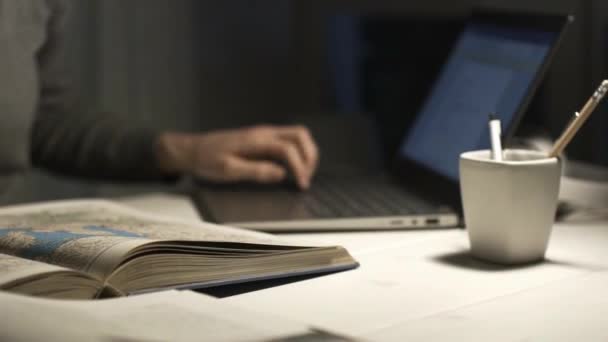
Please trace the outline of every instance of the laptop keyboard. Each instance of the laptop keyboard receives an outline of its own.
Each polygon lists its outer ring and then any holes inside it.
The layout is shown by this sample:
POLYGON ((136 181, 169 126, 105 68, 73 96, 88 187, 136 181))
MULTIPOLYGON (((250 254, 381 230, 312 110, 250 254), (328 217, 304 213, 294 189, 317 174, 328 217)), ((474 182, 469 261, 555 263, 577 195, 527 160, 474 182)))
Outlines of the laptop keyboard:
POLYGON ((315 216, 319 218, 361 217, 384 216, 396 216, 411 215, 419 213, 427 213, 435 207, 416 196, 408 193, 395 185, 370 182, 356 178, 348 178, 320 177, 315 180, 313 187, 305 194, 305 202, 308 210, 315 216))

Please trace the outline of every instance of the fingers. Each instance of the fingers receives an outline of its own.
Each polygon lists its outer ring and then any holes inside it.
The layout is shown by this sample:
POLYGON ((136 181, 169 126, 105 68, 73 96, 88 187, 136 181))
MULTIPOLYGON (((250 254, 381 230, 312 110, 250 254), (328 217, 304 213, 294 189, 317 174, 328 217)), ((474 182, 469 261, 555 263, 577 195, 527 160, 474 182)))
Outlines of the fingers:
POLYGON ((309 132, 304 128, 295 126, 285 127, 259 126, 251 129, 243 151, 246 156, 256 158, 271 158, 286 163, 289 168, 293 173, 300 188, 306 189, 310 186, 310 182, 318 161, 318 153, 317 148, 309 132))
POLYGON ((225 176, 224 181, 253 181, 261 183, 275 183, 281 181, 285 176, 285 170, 277 164, 267 161, 257 161, 245 159, 237 157, 231 157, 225 161, 223 176, 225 176))
POLYGON ((307 167, 302 155, 294 144, 282 141, 275 141, 265 145, 266 150, 269 155, 274 158, 285 162, 292 171, 300 189, 306 189, 310 187, 311 172, 308 167, 307 167))
POLYGON ((277 132, 278 136, 283 139, 291 142, 297 146, 301 154, 303 155, 306 166, 313 172, 316 168, 318 163, 318 148, 312 136, 307 128, 303 126, 287 126, 285 127, 278 127, 277 132))

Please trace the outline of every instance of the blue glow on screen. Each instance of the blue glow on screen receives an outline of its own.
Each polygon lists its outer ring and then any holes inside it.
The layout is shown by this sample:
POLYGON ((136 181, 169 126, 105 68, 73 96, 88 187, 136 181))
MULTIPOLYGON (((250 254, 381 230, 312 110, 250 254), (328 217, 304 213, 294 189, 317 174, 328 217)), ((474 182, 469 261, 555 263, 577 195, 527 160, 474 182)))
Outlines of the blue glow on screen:
POLYGON ((516 29, 478 23, 470 24, 465 28, 431 92, 413 124, 409 134, 400 147, 400 155, 420 163, 428 168, 453 180, 458 180, 458 165, 459 155, 465 151, 488 148, 490 144, 487 129, 488 113, 494 113, 501 119, 503 130, 509 126, 549 52, 558 33, 525 29, 516 29))

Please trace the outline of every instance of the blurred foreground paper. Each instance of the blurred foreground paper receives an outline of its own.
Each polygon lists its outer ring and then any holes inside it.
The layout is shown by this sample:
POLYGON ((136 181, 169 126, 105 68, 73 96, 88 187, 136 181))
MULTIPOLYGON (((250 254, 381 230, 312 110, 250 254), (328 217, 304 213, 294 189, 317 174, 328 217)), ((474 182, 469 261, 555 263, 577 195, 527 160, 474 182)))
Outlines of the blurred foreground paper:
POLYGON ((328 333, 322 333, 303 324, 288 321, 274 316, 243 310, 214 298, 188 291, 173 291, 97 301, 84 301, 78 300, 68 301, 28 297, 0 291, 0 340, 9 341, 177 341, 308 341, 304 339, 298 340, 293 337, 316 336, 314 340, 329 341, 347 341, 347 339, 328 333))

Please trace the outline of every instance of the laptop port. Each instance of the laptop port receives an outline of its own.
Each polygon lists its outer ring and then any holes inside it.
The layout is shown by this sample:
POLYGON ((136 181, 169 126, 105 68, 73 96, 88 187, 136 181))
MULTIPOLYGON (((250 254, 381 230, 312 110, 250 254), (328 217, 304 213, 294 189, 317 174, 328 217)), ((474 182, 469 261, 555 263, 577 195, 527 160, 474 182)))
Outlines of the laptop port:
POLYGON ((427 218, 425 221, 426 224, 429 225, 438 225, 440 221, 438 218, 427 218))

